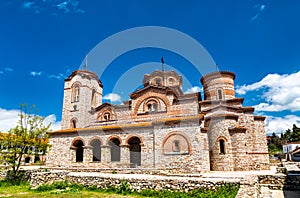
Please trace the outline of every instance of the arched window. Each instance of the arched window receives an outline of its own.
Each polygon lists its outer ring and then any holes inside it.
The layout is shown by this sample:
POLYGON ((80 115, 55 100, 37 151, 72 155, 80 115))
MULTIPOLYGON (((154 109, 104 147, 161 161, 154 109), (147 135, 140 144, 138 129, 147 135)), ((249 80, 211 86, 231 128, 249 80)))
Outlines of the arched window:
POLYGON ((169 85, 173 85, 175 81, 173 78, 169 78, 169 85))
POLYGON ((218 99, 221 100, 223 99, 222 90, 220 88, 218 91, 218 99))
POLYGON ((91 102, 91 104, 94 108, 96 105, 96 91, 94 88, 92 91, 91 102))
POLYGON ((70 128, 76 128, 77 126, 77 119, 76 118, 72 118, 70 122, 70 128))
POLYGON ((225 154, 225 140, 223 139, 221 139, 220 138, 219 143, 220 154, 225 154))
POLYGON ((172 150, 174 152, 180 152, 180 145, 178 144, 180 144, 179 140, 175 140, 173 141, 172 150))
POLYGON ((103 119, 106 121, 112 120, 111 119, 111 114, 109 112, 105 112, 107 113, 104 113, 103 119))
POLYGON ((79 102, 80 87, 80 85, 78 84, 74 84, 72 88, 72 100, 70 101, 75 102, 79 102))
POLYGON ((148 101, 147 104, 148 112, 154 112, 158 111, 158 105, 156 101, 152 100, 150 101, 148 101))

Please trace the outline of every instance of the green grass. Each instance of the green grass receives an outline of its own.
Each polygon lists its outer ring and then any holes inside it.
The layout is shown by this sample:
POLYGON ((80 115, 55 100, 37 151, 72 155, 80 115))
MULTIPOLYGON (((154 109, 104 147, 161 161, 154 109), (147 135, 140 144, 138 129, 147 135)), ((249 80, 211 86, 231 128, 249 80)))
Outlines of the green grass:
POLYGON ((66 182, 56 182, 50 185, 43 185, 34 190, 30 190, 30 187, 28 183, 22 183, 19 185, 13 185, 8 182, 0 181, 0 197, 28 197, 32 198, 43 197, 61 197, 65 198, 90 197, 117 198, 124 197, 149 197, 182 198, 196 197, 200 198, 204 197, 227 198, 233 198, 237 195, 238 187, 227 184, 220 188, 215 191, 203 189, 195 190, 188 193, 180 192, 173 192, 166 190, 162 191, 148 190, 143 190, 139 192, 133 191, 132 192, 130 184, 125 181, 122 182, 119 188, 111 187, 104 189, 99 189, 94 186, 90 187, 83 187, 82 185, 74 184, 70 184, 66 182))

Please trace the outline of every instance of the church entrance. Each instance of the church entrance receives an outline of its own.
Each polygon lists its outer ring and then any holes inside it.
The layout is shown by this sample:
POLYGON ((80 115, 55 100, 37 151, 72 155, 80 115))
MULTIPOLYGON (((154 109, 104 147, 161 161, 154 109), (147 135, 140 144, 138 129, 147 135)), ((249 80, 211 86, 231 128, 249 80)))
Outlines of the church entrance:
POLYGON ((82 141, 80 140, 76 140, 73 145, 76 149, 76 162, 82 162, 83 160, 83 147, 84 145, 82 141))
POLYGON ((141 165, 141 147, 140 143, 141 143, 140 139, 137 137, 133 137, 128 141, 130 152, 130 167, 133 168, 134 168, 141 165))

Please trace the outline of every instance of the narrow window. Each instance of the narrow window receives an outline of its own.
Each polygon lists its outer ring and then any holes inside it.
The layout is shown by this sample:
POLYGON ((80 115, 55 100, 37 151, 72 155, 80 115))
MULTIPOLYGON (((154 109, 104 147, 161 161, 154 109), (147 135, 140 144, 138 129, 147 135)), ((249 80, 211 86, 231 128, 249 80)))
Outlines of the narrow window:
POLYGON ((223 99, 222 94, 222 90, 218 90, 218 99, 221 100, 223 99))
POLYGON ((71 128, 76 128, 76 121, 77 120, 73 119, 71 121, 71 128))
POLYGON ((79 100, 79 98, 80 88, 78 84, 74 86, 72 90, 72 102, 78 102, 79 100))
POLYGON ((178 140, 174 140, 173 143, 173 150, 172 148, 173 152, 180 152, 180 145, 178 140))
POLYGON ((96 92, 93 88, 92 92, 91 103, 91 104, 94 108, 96 105, 96 92))
POLYGON ((105 121, 109 121, 110 119, 110 113, 105 113, 104 115, 104 119, 105 121))
POLYGON ((221 154, 225 154, 225 142, 222 138, 220 141, 219 139, 220 153, 221 154))

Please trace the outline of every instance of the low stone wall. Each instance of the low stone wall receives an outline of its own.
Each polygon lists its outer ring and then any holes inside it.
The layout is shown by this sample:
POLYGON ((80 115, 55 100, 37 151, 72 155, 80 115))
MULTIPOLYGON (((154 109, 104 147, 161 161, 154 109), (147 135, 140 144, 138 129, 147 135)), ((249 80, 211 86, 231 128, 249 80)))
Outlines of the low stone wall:
POLYGON ((179 191, 183 191, 187 192, 192 190, 201 188, 210 189, 215 189, 222 186, 226 183, 230 183, 236 186, 240 184, 240 180, 236 179, 230 179, 232 180, 225 179, 209 178, 183 177, 179 177, 146 175, 124 174, 109 174, 97 173, 89 172, 91 173, 73 172, 57 171, 55 172, 50 172, 32 173, 30 184, 33 189, 38 187, 39 185, 47 183, 52 183, 55 181, 63 181, 65 180, 71 183, 75 183, 80 184, 84 186, 95 186, 98 188, 106 188, 110 186, 119 187, 122 181, 126 180, 131 186, 133 190, 139 191, 144 189, 165 190, 179 191))

